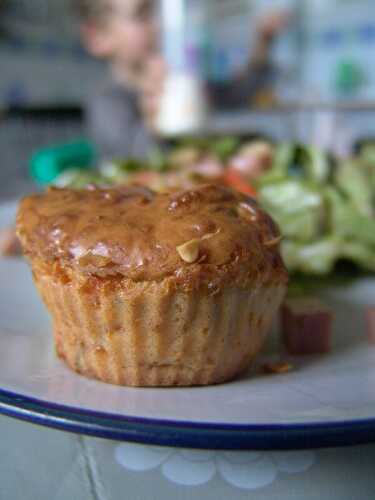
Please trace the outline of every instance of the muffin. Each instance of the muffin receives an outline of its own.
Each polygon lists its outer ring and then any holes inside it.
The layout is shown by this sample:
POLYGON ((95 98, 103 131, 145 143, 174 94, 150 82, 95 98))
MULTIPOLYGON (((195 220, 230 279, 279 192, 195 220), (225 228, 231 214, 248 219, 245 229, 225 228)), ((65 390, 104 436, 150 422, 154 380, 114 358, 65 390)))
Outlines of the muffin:
POLYGON ((36 285, 52 317, 54 336, 57 354, 76 372, 108 383, 131 386, 187 386, 215 384, 230 380, 248 368, 262 346, 273 318, 284 296, 287 280, 287 274, 278 250, 280 238, 277 228, 268 215, 250 198, 220 186, 205 185, 187 191, 158 194, 141 187, 105 189, 90 187, 80 191, 52 188, 45 193, 29 196, 21 202, 17 219, 17 231, 25 253, 31 264, 36 285))

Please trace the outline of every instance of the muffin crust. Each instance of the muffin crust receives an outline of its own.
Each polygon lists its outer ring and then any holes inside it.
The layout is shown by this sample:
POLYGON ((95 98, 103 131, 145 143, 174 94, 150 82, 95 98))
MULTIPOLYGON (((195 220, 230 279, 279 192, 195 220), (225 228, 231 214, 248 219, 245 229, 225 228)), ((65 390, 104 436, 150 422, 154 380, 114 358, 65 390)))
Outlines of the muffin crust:
POLYGON ((244 287, 260 278, 263 283, 271 281, 286 282, 287 275, 278 251, 279 232, 272 220, 257 204, 253 199, 220 186, 207 185, 183 192, 157 194, 143 187, 108 189, 89 188, 81 191, 51 188, 47 193, 29 196, 22 201, 17 218, 18 233, 28 257, 52 265, 57 262, 60 269, 69 268, 85 275, 100 278, 111 277, 135 281, 161 281, 169 277, 176 286, 187 290, 204 287, 213 292, 228 284, 244 287), (197 246, 196 259, 185 259, 180 250, 192 241, 197 246))

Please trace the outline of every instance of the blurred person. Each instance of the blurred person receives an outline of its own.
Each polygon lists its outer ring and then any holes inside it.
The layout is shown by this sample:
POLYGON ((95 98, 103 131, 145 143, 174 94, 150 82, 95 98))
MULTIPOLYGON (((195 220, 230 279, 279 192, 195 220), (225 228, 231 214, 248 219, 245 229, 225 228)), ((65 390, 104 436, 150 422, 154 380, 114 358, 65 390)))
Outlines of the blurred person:
POLYGON ((148 74, 156 75, 160 79, 158 73, 162 63, 158 60, 155 65, 157 69, 150 68, 156 59, 161 58, 156 53, 157 43, 153 0, 74 0, 74 6, 80 20, 80 29, 83 42, 89 53, 96 58, 105 60, 109 67, 109 74, 106 83, 90 96, 86 104, 86 118, 90 136, 98 145, 103 157, 144 157, 155 144, 153 134, 147 124, 140 103, 144 81, 148 78, 148 74))
MULTIPOLYGON (((90 136, 99 146, 102 157, 122 157, 145 158, 158 142, 157 133, 154 126, 167 69, 162 57, 158 51, 155 0, 74 0, 74 6, 80 20, 80 29, 83 42, 90 54, 95 57, 107 61, 110 71, 107 83, 88 99, 86 107, 86 115, 90 136)), ((289 16, 284 12, 277 11, 269 14, 261 19, 257 27, 256 45, 245 68, 229 83, 208 83, 208 89, 213 105, 219 108, 233 108, 248 105, 257 92, 272 80, 274 70, 269 61, 269 55, 273 40, 286 25, 289 16)))

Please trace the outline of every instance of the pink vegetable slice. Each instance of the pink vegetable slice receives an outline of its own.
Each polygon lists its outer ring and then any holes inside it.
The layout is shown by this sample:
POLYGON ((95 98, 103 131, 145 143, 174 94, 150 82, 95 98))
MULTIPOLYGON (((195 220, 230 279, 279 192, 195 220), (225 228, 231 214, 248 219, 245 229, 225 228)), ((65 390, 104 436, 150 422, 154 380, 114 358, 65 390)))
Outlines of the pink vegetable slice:
POLYGON ((15 228, 11 228, 1 229, 0 232, 0 257, 9 257, 22 255, 22 251, 21 246, 16 234, 15 228))
POLYGON ((290 354, 297 355, 329 353, 331 349, 332 331, 332 327, 334 316, 331 310, 325 306, 322 302, 315 298, 304 298, 288 299, 283 305, 281 311, 281 321, 283 340, 285 347, 290 354))

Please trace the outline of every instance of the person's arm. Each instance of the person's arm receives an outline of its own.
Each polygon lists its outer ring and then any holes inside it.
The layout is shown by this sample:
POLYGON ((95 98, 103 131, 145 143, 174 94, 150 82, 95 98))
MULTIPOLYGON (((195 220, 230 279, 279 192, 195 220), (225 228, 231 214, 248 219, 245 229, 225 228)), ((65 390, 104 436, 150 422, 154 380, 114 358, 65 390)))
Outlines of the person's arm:
POLYGON ((273 42, 276 37, 286 25, 289 19, 289 14, 284 11, 277 11, 269 14, 259 21, 257 29, 256 43, 248 62, 235 78, 232 82, 218 83, 209 83, 209 90, 213 104, 219 108, 231 108, 249 104, 256 92, 263 87, 268 86, 274 77, 275 71, 269 57, 273 42))
POLYGON ((236 77, 233 81, 227 82, 211 82, 207 84, 211 102, 216 108, 223 109, 237 108, 245 105, 249 105, 253 96, 262 88, 267 87, 273 79, 275 72, 271 64, 264 63, 263 65, 255 68, 250 68, 236 77))
POLYGON ((286 11, 274 11, 260 19, 259 23, 256 28, 257 32, 256 43, 253 51, 250 57, 248 66, 251 68, 268 64, 270 52, 273 43, 275 39, 286 26, 290 18, 290 14, 286 11))

